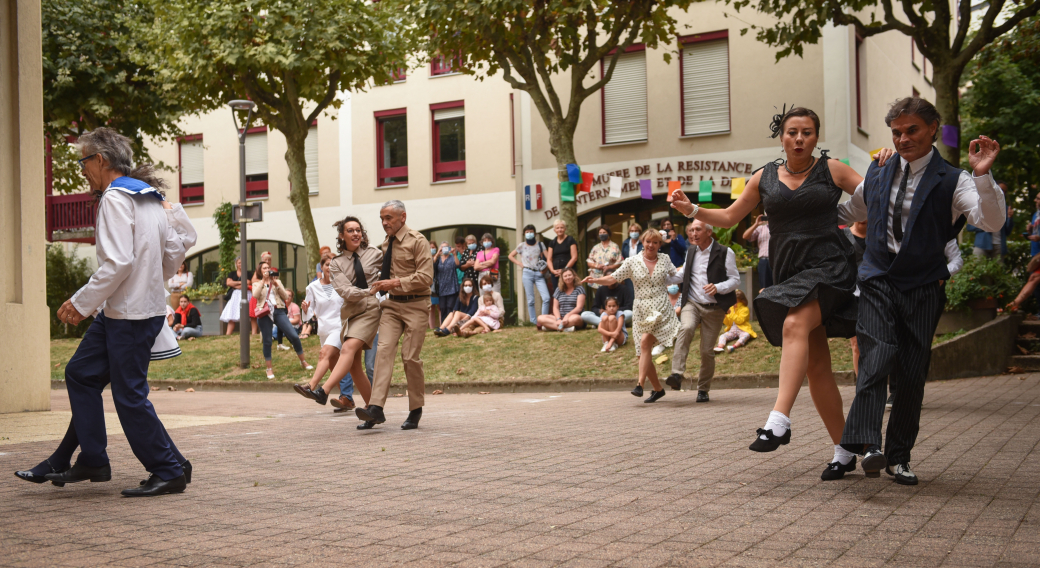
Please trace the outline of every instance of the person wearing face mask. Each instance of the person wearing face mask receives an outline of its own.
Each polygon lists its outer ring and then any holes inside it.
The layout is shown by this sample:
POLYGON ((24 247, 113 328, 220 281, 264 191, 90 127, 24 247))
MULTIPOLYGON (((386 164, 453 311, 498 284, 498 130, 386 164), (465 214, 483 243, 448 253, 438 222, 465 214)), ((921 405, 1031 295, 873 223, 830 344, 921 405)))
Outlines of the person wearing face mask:
POLYGON ((485 233, 481 239, 482 249, 477 252, 476 262, 474 267, 477 271, 480 278, 486 275, 490 275, 493 279, 493 286, 495 293, 500 292, 499 260, 500 254, 500 249, 495 246, 494 239, 490 233, 485 233))
POLYGON ((479 294, 474 280, 467 278, 462 283, 461 290, 456 300, 456 310, 447 316, 443 322, 440 328, 434 331, 435 335, 442 337, 454 334, 458 335, 458 330, 462 324, 466 322, 473 317, 479 308, 479 294))
MULTIPOLYGON (((597 278, 610 274, 620 266, 622 261, 621 250, 611 239, 611 230, 605 225, 598 228, 598 238, 599 242, 591 249, 587 262, 589 270, 589 275, 597 278)), ((599 285, 591 284, 592 288, 599 288, 599 285)))
POLYGON ((680 286, 677 284, 669 284, 666 289, 667 296, 670 303, 676 313, 677 317, 681 315, 681 295, 680 286))
POLYGON ((476 267, 478 246, 476 237, 468 234, 465 238, 465 246, 459 255, 458 263, 463 272, 463 278, 468 278, 476 282, 479 275, 476 267))
POLYGON ((504 305, 504 300, 501 294, 493 289, 493 287, 495 280, 489 275, 486 274, 481 277, 478 284, 480 295, 482 296, 487 293, 491 293, 498 311, 497 311, 500 324, 504 323, 505 312, 504 305))
POLYGON ((550 297, 546 280, 544 274, 547 264, 545 257, 547 250, 545 245, 538 237, 534 225, 524 226, 524 242, 520 243, 509 255, 508 259, 516 265, 522 268, 522 281, 527 302, 527 313, 531 324, 536 324, 536 317, 549 312, 550 297), (535 308, 535 291, 536 287, 542 302, 541 311, 536 313, 535 308))
POLYGON ((621 249, 623 259, 626 259, 642 251, 643 245, 641 240, 642 228, 638 223, 632 222, 629 226, 628 238, 623 243, 621 249))
POLYGON ((456 275, 457 262, 452 249, 446 240, 440 243, 439 255, 434 258, 434 278, 437 291, 437 300, 442 321, 455 311, 456 301, 460 285, 456 275))

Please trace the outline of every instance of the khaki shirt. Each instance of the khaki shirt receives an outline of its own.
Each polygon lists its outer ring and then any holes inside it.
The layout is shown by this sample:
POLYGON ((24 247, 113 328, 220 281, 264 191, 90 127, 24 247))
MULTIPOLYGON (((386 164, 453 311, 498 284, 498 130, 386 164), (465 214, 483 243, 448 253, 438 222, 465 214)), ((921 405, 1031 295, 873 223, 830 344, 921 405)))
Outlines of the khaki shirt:
MULTIPOLYGON (((341 317, 344 321, 373 307, 378 308, 378 300, 366 289, 355 287, 354 252, 344 251, 330 261, 330 277, 333 288, 344 300, 341 312, 341 317)), ((364 247, 357 250, 367 281, 370 284, 378 280, 382 262, 383 254, 380 249, 372 247, 364 247)))
MULTIPOLYGON (((401 282, 400 286, 389 291, 390 295, 405 295, 430 296, 434 275, 433 258, 430 252, 430 243, 420 232, 412 230, 406 225, 402 226, 395 236, 396 240, 391 257, 390 278, 398 278, 401 282)), ((389 235, 380 247, 385 255, 389 240, 389 235)))

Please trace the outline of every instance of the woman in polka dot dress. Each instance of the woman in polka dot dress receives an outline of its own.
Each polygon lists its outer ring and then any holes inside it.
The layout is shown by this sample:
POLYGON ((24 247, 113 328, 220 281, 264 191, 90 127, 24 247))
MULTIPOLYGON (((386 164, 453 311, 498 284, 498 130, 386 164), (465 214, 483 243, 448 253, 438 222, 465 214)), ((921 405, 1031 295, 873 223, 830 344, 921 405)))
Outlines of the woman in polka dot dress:
POLYGON ((613 274, 599 278, 587 277, 581 282, 608 286, 631 278, 635 289, 635 298, 633 308, 633 334, 637 338, 636 351, 639 361, 640 384, 644 378, 649 380, 654 390, 643 402, 652 403, 664 396, 665 392, 658 379, 651 352, 656 345, 671 347, 679 327, 679 322, 668 300, 666 289, 668 284, 681 281, 681 277, 667 255, 658 255, 662 240, 660 233, 654 230, 648 230, 642 234, 643 251, 628 257, 613 274))

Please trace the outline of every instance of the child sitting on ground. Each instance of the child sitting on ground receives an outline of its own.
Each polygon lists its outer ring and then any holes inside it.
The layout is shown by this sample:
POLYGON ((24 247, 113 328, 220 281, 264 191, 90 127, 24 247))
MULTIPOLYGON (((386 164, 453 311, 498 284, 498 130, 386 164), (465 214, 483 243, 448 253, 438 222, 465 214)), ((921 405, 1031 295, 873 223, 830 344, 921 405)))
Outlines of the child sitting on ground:
POLYGON ((459 328, 459 336, 466 337, 480 333, 487 333, 498 330, 500 326, 500 319, 501 313, 495 302, 492 292, 485 292, 482 298, 483 306, 480 307, 473 318, 468 321, 459 328), (476 328, 480 327, 479 332, 476 328))
POLYGON ((749 321, 750 313, 746 297, 742 291, 736 289, 736 302, 728 311, 725 317, 722 328, 726 331, 721 334, 714 350, 717 353, 725 350, 731 353, 734 349, 746 345, 749 340, 757 337, 749 321), (737 340, 730 346, 726 348, 726 341, 737 340))
POLYGON ((603 345, 601 352, 613 352, 620 346, 627 342, 627 332, 625 328, 624 315, 618 314, 619 306, 618 300, 614 297, 609 297, 605 300, 604 307, 604 311, 597 329, 602 337, 603 345))

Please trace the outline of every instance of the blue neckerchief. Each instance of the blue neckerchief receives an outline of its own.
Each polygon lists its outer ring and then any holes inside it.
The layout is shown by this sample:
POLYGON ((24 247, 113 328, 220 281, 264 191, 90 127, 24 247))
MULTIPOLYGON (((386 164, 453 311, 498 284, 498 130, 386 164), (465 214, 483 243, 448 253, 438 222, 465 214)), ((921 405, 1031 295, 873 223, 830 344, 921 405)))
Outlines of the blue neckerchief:
POLYGON ((136 195, 151 194, 162 201, 166 199, 154 188, 145 182, 134 178, 123 176, 114 180, 106 190, 117 190, 132 195, 136 195))

